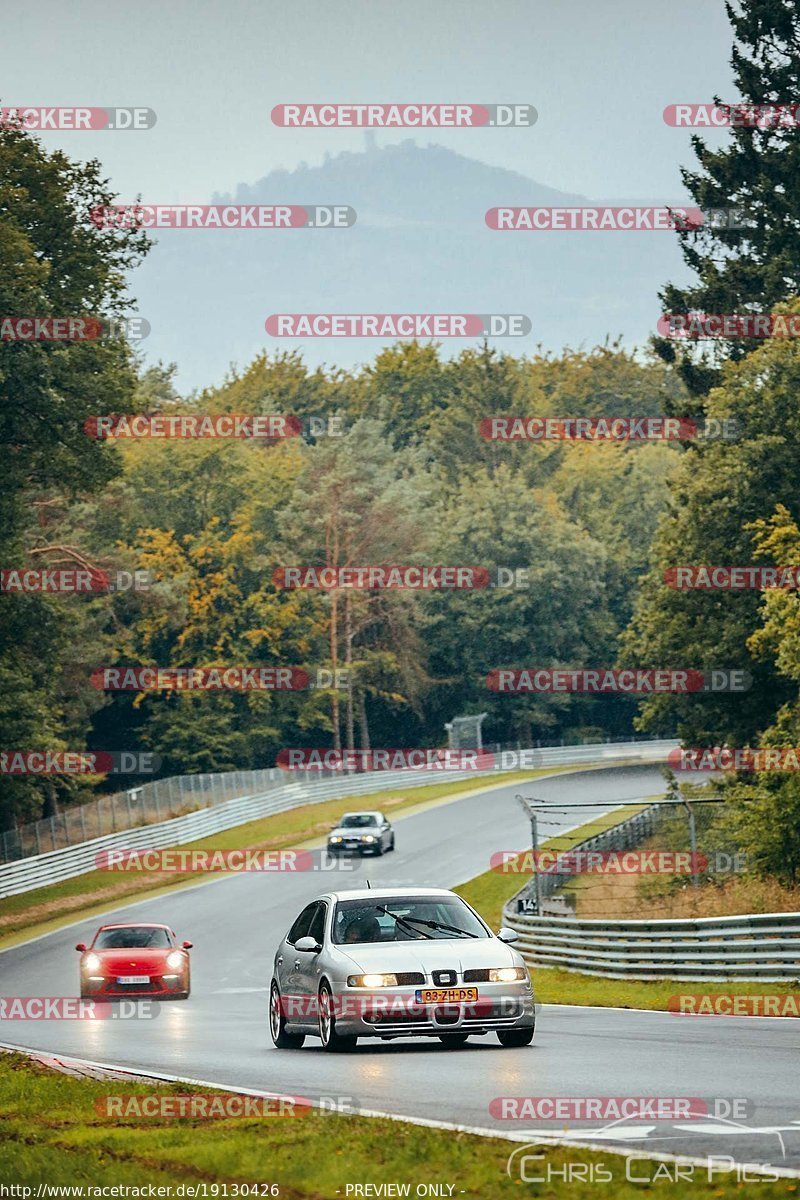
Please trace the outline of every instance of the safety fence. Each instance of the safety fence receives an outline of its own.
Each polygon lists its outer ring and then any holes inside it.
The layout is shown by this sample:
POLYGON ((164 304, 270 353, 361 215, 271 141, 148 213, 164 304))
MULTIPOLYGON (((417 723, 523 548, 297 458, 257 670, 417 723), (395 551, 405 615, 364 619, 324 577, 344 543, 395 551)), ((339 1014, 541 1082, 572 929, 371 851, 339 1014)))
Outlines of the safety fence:
MULTIPOLYGON (((103 796, 84 804, 65 807, 56 814, 0 833, 0 864, 76 845, 106 835, 164 821, 240 797, 261 793, 284 785, 288 779, 318 780, 332 778, 342 780, 343 771, 326 769, 288 772, 277 767, 261 769, 173 776, 134 786, 125 791, 103 796)), ((609 746, 624 748, 663 744, 646 740, 627 739, 623 742, 596 743, 565 746, 533 747, 524 751, 520 743, 485 747, 485 752, 494 756, 524 754, 531 765, 547 765, 560 760, 558 751, 567 750, 579 761, 582 753, 589 760, 609 746)), ((670 749, 678 744, 670 741, 670 749)))
MULTIPOLYGON (((374 771, 355 774, 313 771, 293 772, 289 783, 285 771, 235 772, 236 782, 227 781, 228 799, 156 823, 128 826, 84 841, 0 864, 0 899, 94 870, 98 853, 113 848, 159 848, 191 842, 258 818, 304 805, 400 787, 415 788, 438 782, 473 778, 477 775, 496 778, 500 786, 503 773, 490 766, 482 770, 449 771, 421 770, 374 771), (240 793, 230 798, 231 787, 240 793)), ((675 741, 660 740, 563 747, 538 748, 528 752, 527 766, 534 767, 662 760, 678 745, 675 741)))
MULTIPOLYGON (((756 978, 767 981, 800 980, 800 913, 779 913, 691 919, 617 920, 529 915, 518 912, 518 902, 532 895, 533 883, 529 881, 504 907, 503 922, 520 933, 518 948, 528 964, 614 978, 702 980, 736 978, 756 978)), ((573 848, 581 850, 625 850, 641 842, 657 829, 660 805, 655 805, 573 848)), ((540 880, 541 897, 548 897, 563 884, 563 876, 542 873, 540 880)))

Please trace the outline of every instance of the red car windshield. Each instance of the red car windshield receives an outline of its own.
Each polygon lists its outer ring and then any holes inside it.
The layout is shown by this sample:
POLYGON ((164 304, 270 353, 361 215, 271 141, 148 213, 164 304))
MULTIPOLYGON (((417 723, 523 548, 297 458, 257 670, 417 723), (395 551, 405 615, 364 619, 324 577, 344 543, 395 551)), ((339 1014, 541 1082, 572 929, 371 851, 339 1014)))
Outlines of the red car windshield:
POLYGON ((132 926, 113 929, 106 929, 99 932, 93 945, 93 949, 122 949, 145 948, 168 949, 172 944, 166 929, 149 926, 132 926))

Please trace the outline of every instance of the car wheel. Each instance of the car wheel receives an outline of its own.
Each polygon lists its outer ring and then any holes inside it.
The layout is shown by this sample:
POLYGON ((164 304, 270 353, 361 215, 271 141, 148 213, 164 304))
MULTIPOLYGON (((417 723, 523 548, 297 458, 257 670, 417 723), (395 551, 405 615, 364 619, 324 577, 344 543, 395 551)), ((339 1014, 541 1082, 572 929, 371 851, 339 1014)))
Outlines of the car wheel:
POLYGON ((319 989, 318 1002, 319 1033, 323 1050, 331 1052, 345 1052, 353 1049, 358 1041, 356 1036, 343 1036, 337 1033, 333 999, 329 986, 324 982, 319 989))
POLYGON ((282 1049, 298 1049, 302 1047, 305 1039, 303 1034, 287 1033, 285 1019, 282 1009, 282 1003, 280 993, 277 984, 273 981, 270 994, 269 1019, 271 1037, 275 1046, 282 1049))
POLYGON ((527 1046, 532 1042, 534 1035, 534 1026, 517 1029, 503 1030, 497 1031, 498 1040, 503 1047, 511 1048, 527 1046))
POLYGON ((469 1037, 469 1033, 446 1033, 437 1035, 441 1043, 445 1046, 451 1048, 459 1048, 466 1044, 469 1037))
POLYGON ((390 852, 395 850, 395 837, 393 833, 391 839, 391 840, 389 848, 390 852))

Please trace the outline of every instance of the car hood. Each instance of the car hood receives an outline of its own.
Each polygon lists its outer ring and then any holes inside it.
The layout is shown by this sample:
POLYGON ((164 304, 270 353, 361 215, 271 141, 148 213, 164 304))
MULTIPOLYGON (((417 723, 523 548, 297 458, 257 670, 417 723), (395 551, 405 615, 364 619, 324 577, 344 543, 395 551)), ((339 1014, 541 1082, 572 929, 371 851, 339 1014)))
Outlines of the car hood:
POLYGON ((375 826, 370 827, 350 828, 338 827, 330 831, 328 838, 335 836, 350 838, 358 838, 364 835, 369 835, 376 836, 379 832, 379 827, 375 826))
POLYGON ((381 944, 341 945, 336 948, 352 962, 359 973, 388 973, 400 971, 420 971, 427 975, 436 970, 452 969, 459 972, 473 968, 492 968, 524 965, 524 961, 514 949, 496 938, 472 939, 397 942, 381 944))
POLYGON ((161 970, 164 966, 167 956, 173 952, 173 948, 158 949, 152 948, 134 948, 130 949, 111 949, 90 951, 99 957, 104 967, 118 973, 123 974, 161 970))

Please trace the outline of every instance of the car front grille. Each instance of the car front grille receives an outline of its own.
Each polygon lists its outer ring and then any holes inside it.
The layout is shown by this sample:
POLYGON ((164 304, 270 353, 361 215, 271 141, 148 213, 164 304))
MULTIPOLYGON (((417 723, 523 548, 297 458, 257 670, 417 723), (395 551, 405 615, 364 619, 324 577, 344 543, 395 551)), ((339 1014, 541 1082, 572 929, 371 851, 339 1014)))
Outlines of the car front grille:
POLYGON ((423 985, 425 982, 425 977, 423 973, 419 972, 406 972, 402 973, 395 973, 398 986, 423 985))
POLYGON ((472 983, 489 982, 490 969, 486 968, 474 968, 465 970, 463 976, 464 983, 472 983))

